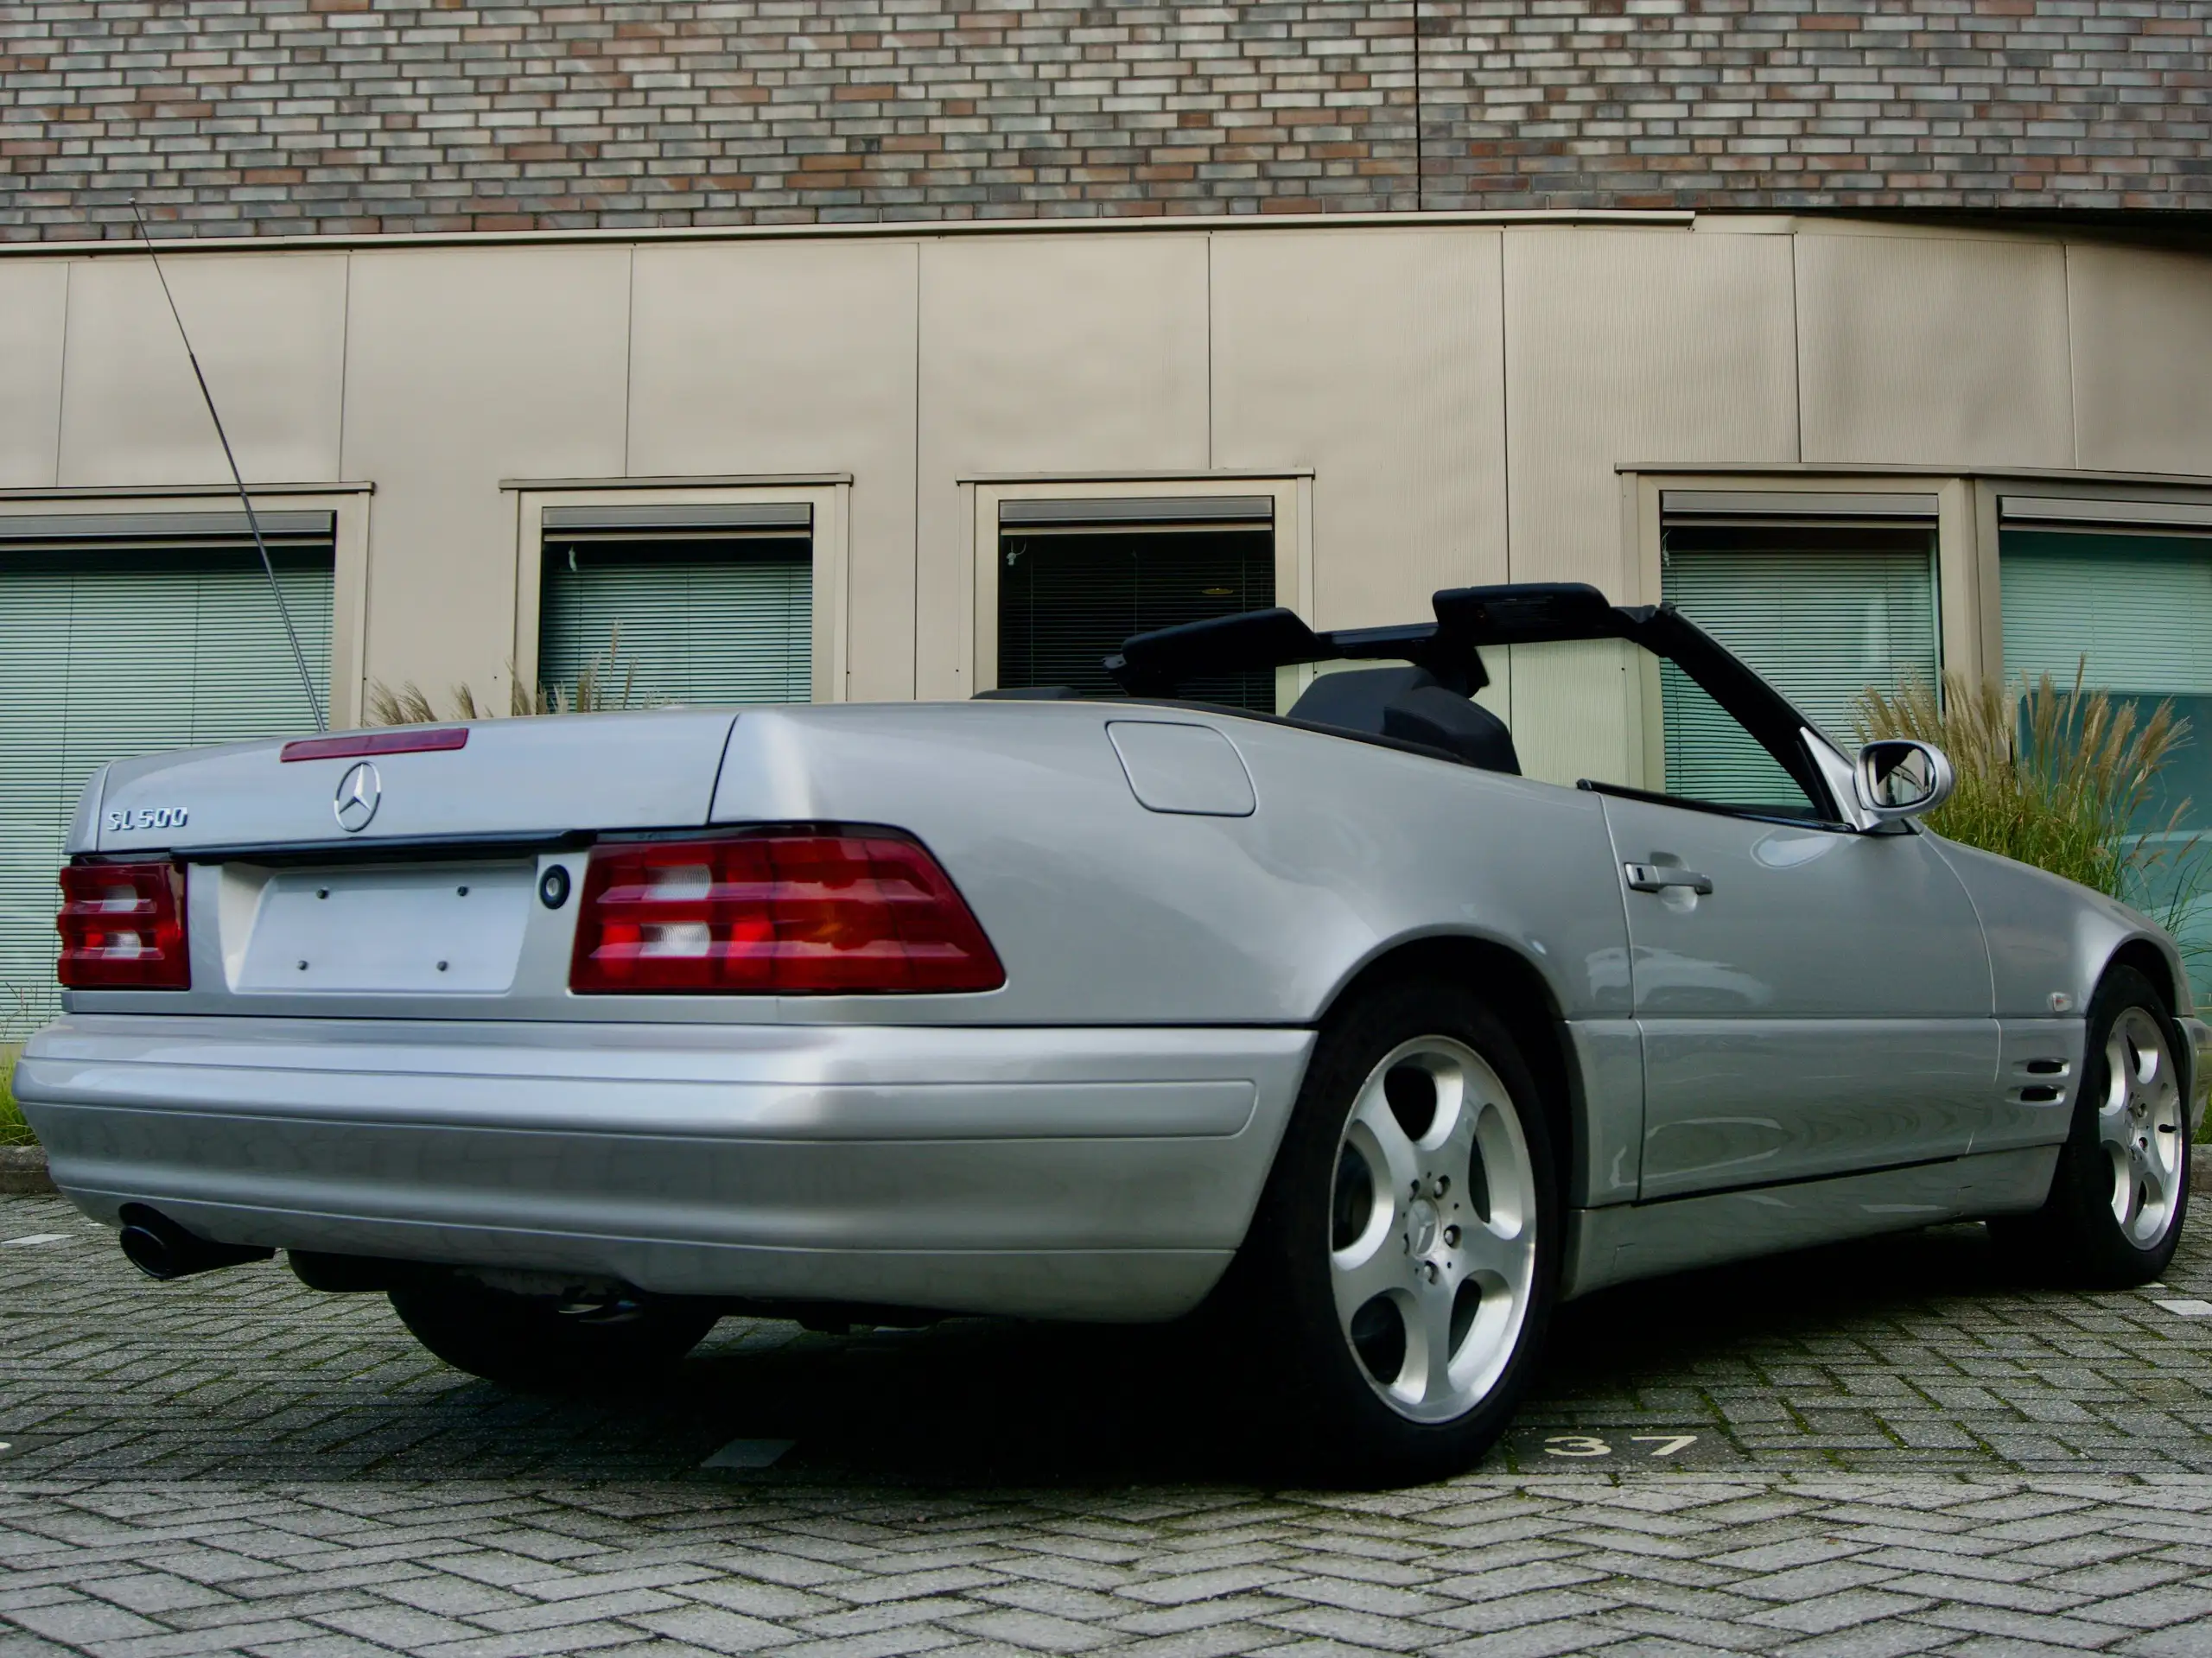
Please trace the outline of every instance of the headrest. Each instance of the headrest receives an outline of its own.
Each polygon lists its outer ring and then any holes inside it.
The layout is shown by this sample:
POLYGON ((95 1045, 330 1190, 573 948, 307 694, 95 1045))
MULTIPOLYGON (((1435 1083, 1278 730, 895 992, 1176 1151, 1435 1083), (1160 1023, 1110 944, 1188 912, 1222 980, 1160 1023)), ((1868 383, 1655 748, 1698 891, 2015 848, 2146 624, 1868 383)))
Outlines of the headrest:
POLYGON ((1287 718, 1382 735, 1384 707, 1410 691, 1438 686, 1439 682, 1427 670, 1414 666, 1338 671, 1318 676, 1289 711, 1287 718))
POLYGON ((1517 756, 1506 726, 1495 714, 1444 686, 1423 668, 1402 667, 1339 671, 1319 676, 1290 710, 1289 719, 1342 730, 1389 737, 1440 749, 1481 769, 1518 775, 1517 756))

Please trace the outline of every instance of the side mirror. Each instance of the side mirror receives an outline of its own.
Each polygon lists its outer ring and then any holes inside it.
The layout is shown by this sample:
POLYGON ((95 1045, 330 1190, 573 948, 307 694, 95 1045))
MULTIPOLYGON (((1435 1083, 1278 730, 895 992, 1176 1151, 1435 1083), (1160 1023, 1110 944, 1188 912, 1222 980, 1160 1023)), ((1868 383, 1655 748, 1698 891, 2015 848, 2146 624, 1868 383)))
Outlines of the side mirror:
POLYGON ((1956 785, 1953 765, 1939 748, 1915 740, 1898 739, 1873 741, 1861 747, 1853 772, 1859 804, 1878 821, 1889 822, 1912 818, 1933 810, 1948 798, 1956 785))

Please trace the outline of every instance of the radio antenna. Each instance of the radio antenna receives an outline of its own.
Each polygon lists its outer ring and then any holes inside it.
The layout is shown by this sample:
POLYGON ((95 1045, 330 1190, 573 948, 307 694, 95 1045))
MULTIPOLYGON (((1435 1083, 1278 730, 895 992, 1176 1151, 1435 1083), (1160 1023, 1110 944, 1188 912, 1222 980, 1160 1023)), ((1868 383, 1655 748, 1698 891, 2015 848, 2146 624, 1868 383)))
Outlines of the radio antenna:
POLYGON ((214 402, 156 251, 155 244, 135 197, 130 199, 130 207, 178 331, 232 477, 279 617, 283 626, 318 734, 327 731, 327 722, 251 501, 214 402))

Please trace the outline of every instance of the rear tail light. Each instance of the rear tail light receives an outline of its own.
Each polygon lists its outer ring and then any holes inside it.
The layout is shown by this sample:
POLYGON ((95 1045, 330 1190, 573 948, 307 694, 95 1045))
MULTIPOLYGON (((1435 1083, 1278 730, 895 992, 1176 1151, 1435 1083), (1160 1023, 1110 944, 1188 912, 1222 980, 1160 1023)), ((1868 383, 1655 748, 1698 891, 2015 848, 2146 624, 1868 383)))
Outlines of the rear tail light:
POLYGON ((988 941, 947 875, 923 847, 899 835, 877 833, 750 835, 731 838, 595 848, 586 867, 570 974, 570 989, 586 994, 659 992, 813 994, 988 991, 1001 987, 1006 975, 988 941))
POLYGON ((181 869, 165 863, 75 864, 63 867, 60 878, 63 899, 57 923, 62 943, 57 969, 60 983, 69 988, 189 989, 185 890, 181 869))

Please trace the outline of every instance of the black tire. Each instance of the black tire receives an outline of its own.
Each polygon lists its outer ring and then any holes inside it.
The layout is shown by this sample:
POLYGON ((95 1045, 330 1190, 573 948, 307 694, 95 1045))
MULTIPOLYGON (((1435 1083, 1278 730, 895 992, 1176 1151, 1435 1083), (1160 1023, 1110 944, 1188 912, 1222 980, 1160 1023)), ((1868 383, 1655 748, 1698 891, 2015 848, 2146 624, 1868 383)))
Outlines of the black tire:
POLYGON ((720 1316, 712 1307, 682 1301, 620 1299, 582 1303, 512 1293, 454 1275, 390 1289, 389 1301, 404 1325, 431 1353, 454 1368, 518 1391, 560 1394, 617 1391, 649 1383, 676 1365, 708 1334, 720 1316))
MULTIPOLYGON (((2029 1215, 1992 1219, 1989 1228, 1999 1244, 2041 1277, 2074 1286, 2116 1288, 2145 1284, 2161 1276, 2176 1251, 2186 1215, 2190 1147, 2185 1049, 2164 997, 2147 977, 2134 969, 2117 966, 2105 975, 2089 1005, 2083 1064, 2068 1140, 2062 1148, 2049 1196, 2041 1209, 2029 1215), (2128 1110, 2139 1141, 2155 1156, 2167 1138, 2177 1143, 2160 1162, 2177 1172, 2155 1214, 2143 1201, 2152 1188, 2129 1174, 2138 1214, 2152 1217, 2131 1226, 2121 1219, 2122 1172, 2107 1137, 2114 1096, 2111 1051, 2117 1030, 2123 1053, 2135 1053, 2126 1027, 2142 1032, 2146 1022, 2163 1041, 2166 1084, 2178 1096, 2173 1112, 2128 1110), (2171 1115, 2171 1127, 2162 1127, 2158 1118, 2171 1115)), ((2139 1085, 2132 1097, 2123 1085, 2120 1099, 2156 1094, 2139 1085)))
MULTIPOLYGON (((1554 1299, 1558 1270, 1560 1207, 1548 1124, 1537 1087, 1508 1027, 1471 991, 1444 982, 1396 982, 1366 993, 1325 1026, 1262 1199, 1218 1306, 1224 1333, 1261 1360, 1272 1390, 1273 1461, 1288 1456, 1294 1475, 1329 1483, 1368 1487, 1424 1483, 1464 1472, 1490 1448, 1507 1426, 1534 1369, 1554 1299), (1510 1326, 1480 1373, 1495 1377, 1470 1407, 1444 1420, 1413 1420, 1408 1409, 1456 1409, 1456 1394, 1401 1407, 1385 1397, 1394 1377, 1374 1373, 1397 1363, 1400 1386, 1414 1364, 1416 1303, 1392 1290, 1349 1314, 1339 1314, 1332 1252, 1379 1236, 1402 1246, 1414 1272, 1429 1271, 1405 1234, 1414 1228, 1456 1250, 1461 1236, 1431 1225, 1466 1213, 1440 1198, 1425 1218, 1393 1192, 1387 1236, 1368 1229, 1383 1224, 1374 1182, 1355 1148, 1346 1161, 1347 1131, 1367 1084, 1406 1045, 1440 1039, 1471 1051, 1495 1076, 1526 1154, 1525 1168, 1488 1175, 1481 1153, 1463 1154, 1471 1173, 1458 1185, 1485 1223, 1534 1225, 1534 1247, 1517 1328, 1510 1326), (1497 1207, 1508 1179, 1521 1183, 1530 1213, 1507 1217, 1497 1207), (1402 1309, 1394 1338, 1389 1308, 1402 1309)), ((1452 1299, 1449 1343, 1472 1342, 1472 1323, 1461 1336, 1460 1300, 1452 1299)), ((1394 1114, 1401 1105, 1391 1088, 1403 1065, 1379 1078, 1394 1114)))

